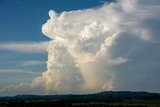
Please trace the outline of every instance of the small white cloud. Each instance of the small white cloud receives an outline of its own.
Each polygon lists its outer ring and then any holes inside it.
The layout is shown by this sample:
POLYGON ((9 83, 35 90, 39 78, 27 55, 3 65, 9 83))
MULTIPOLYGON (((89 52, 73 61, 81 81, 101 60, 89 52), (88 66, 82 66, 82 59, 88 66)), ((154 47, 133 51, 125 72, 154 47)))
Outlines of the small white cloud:
POLYGON ((29 66, 42 65, 46 63, 43 61, 24 61, 21 66, 29 66))
POLYGON ((46 53, 47 51, 47 49, 49 42, 45 41, 41 42, 16 42, 2 43, 0 45, 0 50, 15 51, 23 52, 32 53, 46 53))
POLYGON ((106 62, 110 65, 114 65, 121 64, 127 62, 127 59, 119 57, 120 58, 112 59, 111 59, 106 62))

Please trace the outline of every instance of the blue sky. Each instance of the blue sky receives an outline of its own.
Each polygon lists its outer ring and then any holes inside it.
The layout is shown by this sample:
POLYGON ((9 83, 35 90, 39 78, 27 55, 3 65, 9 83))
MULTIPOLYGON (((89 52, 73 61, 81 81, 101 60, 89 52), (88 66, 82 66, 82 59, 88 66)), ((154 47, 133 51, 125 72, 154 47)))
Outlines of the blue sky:
POLYGON ((0 33, 1 37, 0 41, 2 42, 9 41, 37 41, 48 40, 41 32, 41 28, 42 24, 44 24, 49 17, 48 15, 48 11, 52 9, 58 12, 73 10, 82 9, 88 8, 100 5, 104 3, 99 1, 100 0, 67 0, 69 1, 63 0, 38 0, 40 1, 34 0, 1 0, 0 5, 1 20, 0 21, 1 24, 0 29, 1 29, 0 33))
POLYGON ((0 0, 0 42, 1 46, 0 53, 0 87, 2 87, 9 84, 17 84, 21 82, 30 81, 36 76, 38 75, 46 70, 46 65, 45 61, 47 61, 47 52, 43 52, 35 50, 35 52, 32 52, 32 50, 28 52, 28 51, 30 47, 26 47, 23 45, 29 44, 34 42, 38 48, 39 42, 47 41, 49 40, 43 33, 42 35, 41 29, 42 25, 49 19, 49 15, 48 14, 49 10, 54 10, 60 13, 64 11, 83 9, 100 6, 104 3, 104 1, 98 0, 44 0, 0 0), (13 45, 18 45, 16 44, 20 44, 20 48, 24 48, 24 49, 17 51, 18 46, 15 50, 13 45), (3 48, 2 45, 7 45, 5 44, 9 44, 10 49, 3 48))

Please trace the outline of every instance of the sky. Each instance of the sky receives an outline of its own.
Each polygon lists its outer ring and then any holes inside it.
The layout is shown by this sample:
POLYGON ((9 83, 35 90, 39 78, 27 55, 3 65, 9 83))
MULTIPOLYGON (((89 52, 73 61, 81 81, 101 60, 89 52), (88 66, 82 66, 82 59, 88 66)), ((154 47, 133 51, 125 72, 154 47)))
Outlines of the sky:
POLYGON ((46 48, 45 41, 49 41, 49 38, 45 36, 42 33, 41 29, 42 25, 46 22, 49 17, 48 12, 53 9, 59 13, 66 11, 72 10, 83 9, 94 7, 96 7, 102 4, 102 2, 97 0, 67 0, 69 1, 63 0, 29 0, 0 0, 0 24, 1 22, 0 29, 0 82, 0 86, 1 88, 8 85, 13 84, 19 84, 20 82, 31 81, 33 78, 46 70, 47 53, 46 48), (32 44, 34 44, 34 49, 32 44), (8 47, 5 46, 8 45, 8 47))
POLYGON ((69 1, 61 0, 11 0, 0 0, 0 79, 0 96, 23 94, 54 94, 61 93, 59 94, 74 93, 92 93, 101 91, 112 90, 119 91, 117 90, 137 91, 160 92, 160 71, 160 41, 159 32, 160 24, 160 4, 159 0, 121 0, 117 1, 107 0, 67 0, 69 1))

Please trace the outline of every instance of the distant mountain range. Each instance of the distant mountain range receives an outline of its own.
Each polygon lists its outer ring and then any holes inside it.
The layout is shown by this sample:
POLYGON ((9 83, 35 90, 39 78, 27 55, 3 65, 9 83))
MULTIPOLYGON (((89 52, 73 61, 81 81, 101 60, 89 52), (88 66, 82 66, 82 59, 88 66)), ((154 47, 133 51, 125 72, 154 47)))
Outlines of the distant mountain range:
POLYGON ((93 94, 87 94, 79 95, 75 94, 59 95, 19 95, 11 97, 0 97, 0 102, 11 101, 15 101, 19 100, 21 101, 25 100, 30 101, 30 100, 34 101, 39 100, 46 100, 63 101, 108 101, 106 102, 112 101, 116 101, 133 100, 150 100, 154 99, 155 101, 155 99, 160 100, 160 93, 156 93, 140 92, 123 91, 116 91, 118 92, 112 91, 104 91, 106 92, 102 92, 93 94))

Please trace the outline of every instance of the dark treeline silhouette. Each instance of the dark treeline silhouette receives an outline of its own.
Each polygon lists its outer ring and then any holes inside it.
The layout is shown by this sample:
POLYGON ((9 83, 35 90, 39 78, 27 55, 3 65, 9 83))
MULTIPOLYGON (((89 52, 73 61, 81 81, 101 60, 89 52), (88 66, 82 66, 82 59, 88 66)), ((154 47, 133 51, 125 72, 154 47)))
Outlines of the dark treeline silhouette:
POLYGON ((116 92, 112 91, 105 91, 107 92, 102 92, 93 94, 75 95, 77 94, 59 95, 19 95, 11 97, 0 97, 0 107, 52 107, 50 106, 57 107, 81 107, 85 106, 90 107, 131 107, 141 106, 142 107, 150 107, 148 106, 160 107, 160 94, 156 93, 140 92, 121 91, 116 92))

